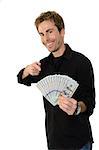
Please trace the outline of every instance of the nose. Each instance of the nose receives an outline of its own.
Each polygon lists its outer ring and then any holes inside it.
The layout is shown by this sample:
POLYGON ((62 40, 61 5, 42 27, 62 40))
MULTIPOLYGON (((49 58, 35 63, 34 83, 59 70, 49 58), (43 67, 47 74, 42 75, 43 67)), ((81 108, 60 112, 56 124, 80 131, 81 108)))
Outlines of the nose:
POLYGON ((44 34, 43 39, 43 43, 45 43, 49 41, 49 37, 48 34, 44 34))

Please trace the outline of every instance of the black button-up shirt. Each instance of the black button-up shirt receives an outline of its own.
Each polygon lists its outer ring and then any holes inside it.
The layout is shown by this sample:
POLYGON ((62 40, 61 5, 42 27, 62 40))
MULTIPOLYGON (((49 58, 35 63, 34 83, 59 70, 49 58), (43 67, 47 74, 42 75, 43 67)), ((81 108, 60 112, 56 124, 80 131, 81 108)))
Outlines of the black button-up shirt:
POLYGON ((89 121, 89 117, 93 112, 95 105, 95 95, 94 80, 93 69, 90 60, 82 54, 74 51, 70 48, 68 44, 65 44, 66 48, 64 53, 62 56, 55 58, 52 53, 47 57, 41 60, 41 71, 39 75, 37 76, 33 76, 29 75, 29 76, 22 80, 22 74, 24 69, 21 70, 18 75, 18 82, 26 85, 30 87, 31 83, 35 83, 46 76, 50 75, 57 74, 67 75, 75 80, 79 83, 79 86, 75 93, 74 92, 73 98, 77 100, 78 101, 82 101, 86 104, 87 108, 86 112, 81 113, 77 116, 74 115, 70 116, 60 109, 58 105, 56 106, 52 106, 43 96, 46 119, 45 117, 46 133, 48 145, 48 148, 54 149, 57 148, 80 148, 85 144, 88 142, 93 142, 93 140, 90 123, 89 121))

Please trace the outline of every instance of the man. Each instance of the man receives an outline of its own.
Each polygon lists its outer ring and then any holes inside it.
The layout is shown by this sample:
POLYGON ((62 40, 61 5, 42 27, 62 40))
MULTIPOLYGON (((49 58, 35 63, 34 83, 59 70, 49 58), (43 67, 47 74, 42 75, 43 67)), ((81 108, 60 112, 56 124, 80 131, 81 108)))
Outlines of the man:
POLYGON ((44 58, 38 62, 34 62, 21 70, 18 75, 18 82, 25 85, 30 86, 32 82, 33 83, 37 82, 43 78, 49 75, 59 74, 63 75, 67 75, 75 80, 79 83, 79 86, 76 91, 72 97, 73 98, 66 98, 63 93, 59 96, 58 101, 58 105, 54 106, 52 105, 43 97, 44 101, 44 105, 46 117, 45 120, 47 141, 48 145, 48 149, 53 150, 91 150, 92 148, 93 139, 92 134, 89 118, 92 114, 95 107, 95 95, 94 80, 93 69, 90 60, 83 55, 83 54, 76 52, 72 50, 71 49, 68 44, 64 44, 64 40, 65 30, 64 22, 61 16, 57 13, 53 11, 49 11, 47 12, 41 13, 39 17, 36 19, 35 24, 38 32, 41 38, 41 40, 44 45, 48 50, 50 53, 49 57, 44 58))

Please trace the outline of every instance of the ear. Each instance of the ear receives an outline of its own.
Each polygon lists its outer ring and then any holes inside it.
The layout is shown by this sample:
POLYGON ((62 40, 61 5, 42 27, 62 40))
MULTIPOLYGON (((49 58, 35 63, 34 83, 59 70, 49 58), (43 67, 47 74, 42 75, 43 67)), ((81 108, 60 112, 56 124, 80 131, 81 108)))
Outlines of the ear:
POLYGON ((63 27, 63 30, 62 28, 60 32, 62 37, 64 37, 65 33, 65 29, 63 27))

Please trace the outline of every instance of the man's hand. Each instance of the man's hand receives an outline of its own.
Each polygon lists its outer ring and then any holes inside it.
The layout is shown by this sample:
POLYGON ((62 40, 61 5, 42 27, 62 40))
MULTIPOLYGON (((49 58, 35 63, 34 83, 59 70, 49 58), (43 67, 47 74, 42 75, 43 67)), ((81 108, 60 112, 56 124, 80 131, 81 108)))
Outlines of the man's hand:
POLYGON ((35 62, 31 64, 26 67, 23 72, 22 79, 23 79, 29 75, 36 76, 34 75, 39 75, 39 74, 41 70, 41 63, 39 62, 35 62))
POLYGON ((61 109, 69 115, 73 115, 77 107, 77 101, 75 99, 71 98, 66 98, 65 95, 61 94, 58 99, 58 104, 60 108, 61 109))

